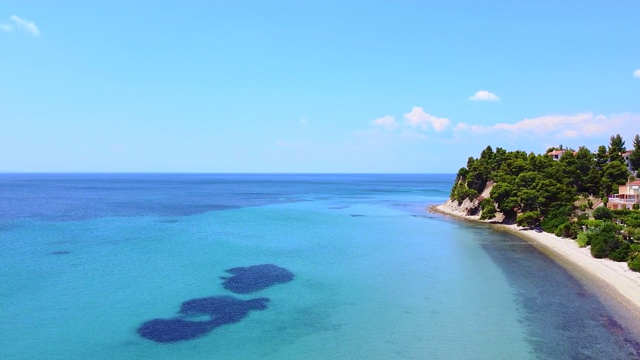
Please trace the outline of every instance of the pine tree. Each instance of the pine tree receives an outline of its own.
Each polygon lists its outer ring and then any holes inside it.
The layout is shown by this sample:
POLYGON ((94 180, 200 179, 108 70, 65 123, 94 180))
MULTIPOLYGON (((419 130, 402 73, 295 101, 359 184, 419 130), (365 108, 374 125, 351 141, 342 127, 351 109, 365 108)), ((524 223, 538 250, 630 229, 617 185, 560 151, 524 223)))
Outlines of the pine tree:
POLYGON ((598 148, 596 155, 595 154, 596 167, 598 171, 602 171, 605 165, 607 164, 608 160, 607 149, 605 146, 601 145, 598 148))
POLYGON ((624 159, 622 157, 622 153, 626 151, 625 142, 622 138, 620 134, 618 134, 611 136, 608 151, 609 162, 620 161, 624 163, 624 159))
POLYGON ((630 155, 630 162, 632 170, 637 172, 640 168, 640 135, 636 134, 633 140, 633 150, 630 155))
POLYGON ((623 185, 627 182, 629 175, 627 168, 623 162, 616 160, 610 162, 604 167, 603 180, 604 191, 607 196, 613 193, 617 193, 618 186, 623 185))
POLYGON ((576 190, 580 193, 598 195, 600 191, 601 173, 597 170, 594 155, 585 147, 580 147, 575 157, 577 170, 580 176, 576 185, 576 190))

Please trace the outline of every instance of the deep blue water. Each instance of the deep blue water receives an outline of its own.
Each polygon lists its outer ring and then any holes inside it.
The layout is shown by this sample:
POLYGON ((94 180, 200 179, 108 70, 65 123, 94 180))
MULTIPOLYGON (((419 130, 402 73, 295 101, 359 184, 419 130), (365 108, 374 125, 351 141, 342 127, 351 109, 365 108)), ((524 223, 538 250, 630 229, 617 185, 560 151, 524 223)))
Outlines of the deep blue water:
POLYGON ((324 196, 369 196, 386 193, 402 193, 445 194, 451 182, 451 175, 429 175, 430 182, 424 182, 424 175, 341 175, 263 174, 259 175, 245 174, 92 174, 20 174, 0 175, 0 214, 3 221, 16 219, 33 218, 55 221, 83 220, 100 217, 119 216, 186 216, 212 211, 315 199, 324 196))
POLYGON ((381 175, 43 174, 0 174, 0 359, 503 359, 637 359, 640 346, 613 303, 602 303, 602 297, 522 239, 483 226, 464 223, 426 212, 427 205, 445 202, 455 175, 381 175))

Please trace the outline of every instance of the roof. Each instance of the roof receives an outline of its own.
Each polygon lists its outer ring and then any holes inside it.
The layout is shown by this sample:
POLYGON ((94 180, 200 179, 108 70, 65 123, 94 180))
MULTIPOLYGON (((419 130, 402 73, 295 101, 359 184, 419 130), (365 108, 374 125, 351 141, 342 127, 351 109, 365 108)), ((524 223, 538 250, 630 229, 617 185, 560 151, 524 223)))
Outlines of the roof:
POLYGON ((547 154, 547 155, 552 156, 557 155, 561 155, 566 151, 564 150, 556 150, 552 151, 548 153, 547 154))
POLYGON ((628 182, 627 185, 640 185, 640 180, 634 180, 636 181, 628 182))

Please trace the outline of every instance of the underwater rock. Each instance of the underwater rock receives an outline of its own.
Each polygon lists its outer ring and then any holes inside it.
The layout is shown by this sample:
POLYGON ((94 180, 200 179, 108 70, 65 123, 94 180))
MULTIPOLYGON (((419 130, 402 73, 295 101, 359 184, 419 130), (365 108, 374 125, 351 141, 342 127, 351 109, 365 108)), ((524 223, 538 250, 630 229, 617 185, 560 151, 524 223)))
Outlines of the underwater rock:
POLYGON ((238 322, 244 318, 253 310, 265 310, 270 299, 264 298, 258 298, 245 301, 229 296, 216 296, 189 300, 180 305, 180 316, 170 319, 153 319, 142 324, 137 331, 140 336, 159 343, 168 343, 194 339, 202 336, 212 331, 217 327, 238 322), (205 321, 197 321, 189 320, 189 316, 201 316, 208 315, 212 319, 205 321))
POLYGON ((230 277, 220 277, 224 280, 223 284, 224 288, 238 294, 245 294, 262 290, 274 285, 288 282, 293 280, 294 274, 286 269, 277 266, 272 264, 264 264, 260 265, 255 265, 247 267, 239 267, 226 270, 226 272, 234 275, 230 277))

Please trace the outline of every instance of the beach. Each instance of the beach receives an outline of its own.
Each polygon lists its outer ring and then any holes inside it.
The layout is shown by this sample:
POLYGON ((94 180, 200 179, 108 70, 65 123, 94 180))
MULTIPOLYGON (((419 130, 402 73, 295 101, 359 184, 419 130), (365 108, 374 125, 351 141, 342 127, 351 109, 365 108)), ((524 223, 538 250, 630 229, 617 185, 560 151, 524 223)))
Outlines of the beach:
POLYGON ((637 315, 640 314, 640 273, 630 270, 626 262, 616 262, 609 259, 597 259, 592 256, 588 247, 580 248, 574 239, 562 238, 550 233, 536 231, 520 227, 514 224, 501 224, 480 220, 478 216, 472 216, 466 215, 464 210, 449 201, 443 204, 430 207, 430 211, 468 221, 489 223, 498 230, 507 231, 516 235, 532 243, 552 258, 570 270, 576 270, 596 281, 599 287, 611 296, 625 305, 637 315))

